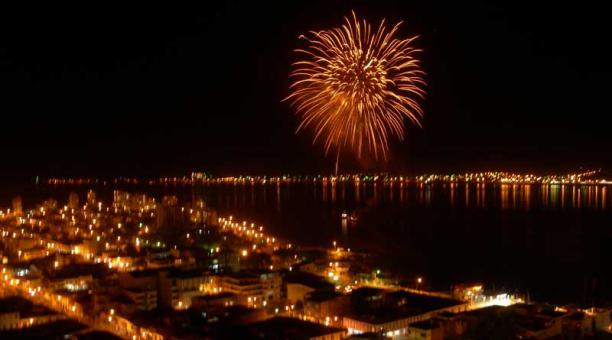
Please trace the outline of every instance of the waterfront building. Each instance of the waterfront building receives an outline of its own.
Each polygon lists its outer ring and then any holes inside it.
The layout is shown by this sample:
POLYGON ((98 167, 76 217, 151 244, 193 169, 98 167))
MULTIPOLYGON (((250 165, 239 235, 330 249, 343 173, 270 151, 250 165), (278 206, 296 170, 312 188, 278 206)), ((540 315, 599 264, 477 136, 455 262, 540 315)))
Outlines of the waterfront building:
POLYGON ((223 291, 233 293, 238 296, 238 303, 247 306, 255 307, 269 305, 267 304, 280 302, 281 296, 282 279, 278 273, 274 272, 241 272, 224 275, 222 278, 221 283, 223 291))

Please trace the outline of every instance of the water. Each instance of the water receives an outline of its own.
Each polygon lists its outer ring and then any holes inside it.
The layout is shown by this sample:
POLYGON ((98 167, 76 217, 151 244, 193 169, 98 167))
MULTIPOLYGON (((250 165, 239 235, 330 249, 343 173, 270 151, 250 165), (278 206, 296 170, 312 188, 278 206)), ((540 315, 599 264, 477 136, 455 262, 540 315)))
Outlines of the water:
MULTIPOLYGON (((195 198, 202 198, 221 215, 232 215, 239 220, 245 219, 262 225, 273 234, 306 245, 330 246, 334 240, 343 246, 376 254, 383 270, 399 273, 407 277, 423 276, 431 288, 446 289, 452 283, 467 281, 483 281, 490 286, 518 288, 529 292, 533 299, 561 302, 588 303, 612 298, 612 272, 609 268, 612 258, 608 245, 612 244, 612 187, 569 185, 518 185, 449 183, 390 185, 379 183, 341 183, 334 185, 310 184, 204 186, 195 188, 178 186, 132 187, 126 189, 148 193, 157 197, 167 194, 177 195, 180 201, 188 203, 195 198), (353 221, 341 219, 344 212, 357 219, 353 221)), ((47 197, 54 197, 61 203, 65 203, 69 191, 77 191, 83 199, 88 187, 57 187, 45 185, 30 185, 22 194, 26 208, 47 197)), ((113 186, 93 187, 102 199, 111 199, 113 186)), ((11 199, 2 197, 1 204, 8 204, 11 199)))

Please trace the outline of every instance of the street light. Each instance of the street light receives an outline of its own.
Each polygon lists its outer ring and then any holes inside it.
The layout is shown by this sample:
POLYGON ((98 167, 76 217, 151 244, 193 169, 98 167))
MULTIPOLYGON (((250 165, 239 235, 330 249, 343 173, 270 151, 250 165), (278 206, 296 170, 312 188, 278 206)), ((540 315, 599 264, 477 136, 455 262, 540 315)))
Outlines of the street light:
POLYGON ((422 278, 420 277, 418 277, 416 281, 417 283, 416 288, 418 291, 422 282, 422 278))

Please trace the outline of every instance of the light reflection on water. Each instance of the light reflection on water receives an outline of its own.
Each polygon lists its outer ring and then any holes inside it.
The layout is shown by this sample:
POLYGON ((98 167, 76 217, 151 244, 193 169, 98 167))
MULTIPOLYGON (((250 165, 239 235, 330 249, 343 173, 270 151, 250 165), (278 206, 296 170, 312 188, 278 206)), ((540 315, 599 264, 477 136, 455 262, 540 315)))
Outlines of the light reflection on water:
POLYGON ((607 245, 612 243, 612 208, 610 190, 607 186, 569 185, 454 183, 395 183, 339 182, 341 183, 295 184, 275 186, 200 187, 195 190, 222 214, 233 214, 242 218, 261 222, 272 232, 300 243, 325 247, 336 241, 343 245, 381 255, 380 261, 390 269, 410 275, 425 275, 441 286, 463 280, 485 280, 529 289, 533 298, 580 300, 601 297, 612 298, 612 276, 608 264, 612 259, 607 245), (240 195, 256 196, 244 205, 240 195), (345 212, 354 219, 340 217, 345 212))
POLYGON ((266 206, 272 201, 278 211, 282 211, 283 201, 289 199, 292 189, 299 195, 309 191, 311 199, 327 205, 349 207, 358 207, 365 204, 372 205, 419 206, 427 207, 444 206, 455 208, 516 210, 527 211, 533 208, 548 210, 565 209, 582 209, 609 210, 611 205, 608 186, 568 185, 563 184, 553 185, 523 184, 488 184, 480 183, 472 184, 456 183, 434 184, 417 184, 339 183, 325 183, 323 184, 309 184, 273 185, 273 195, 271 195, 269 186, 204 187, 196 190, 214 206, 225 209, 247 207, 266 206), (249 200, 245 200, 245 195, 249 196, 249 200))

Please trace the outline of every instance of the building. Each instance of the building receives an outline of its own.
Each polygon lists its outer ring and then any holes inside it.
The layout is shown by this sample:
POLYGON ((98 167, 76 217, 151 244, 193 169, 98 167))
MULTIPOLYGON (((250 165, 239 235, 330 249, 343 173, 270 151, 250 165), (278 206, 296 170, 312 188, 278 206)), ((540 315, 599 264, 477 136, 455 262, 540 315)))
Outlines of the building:
POLYGON ((598 332, 610 332, 611 330, 610 310, 606 309, 593 307, 586 309, 566 307, 558 309, 562 311, 569 311, 566 315, 562 317, 562 332, 564 336, 572 338, 581 338, 586 335, 598 332))
POLYGON ((208 177, 206 173, 202 172, 192 172, 191 175, 191 179, 193 183, 202 182, 208 177))
POLYGON ((21 196, 17 196, 12 200, 12 204, 13 212, 15 215, 20 216, 23 214, 22 201, 22 200, 21 196))
MULTIPOLYGON (((78 335, 78 339, 88 339, 81 336, 81 332, 86 331, 88 327, 83 324, 72 319, 61 319, 58 320, 36 325, 36 323, 25 328, 2 331, 2 338, 5 339, 77 339, 77 333, 78 335)), ((114 338, 103 338, 106 339, 111 340, 114 338)))
POLYGON ((93 190, 89 190, 87 193, 87 204, 91 206, 95 206, 97 203, 96 198, 96 194, 93 190))
POLYGON ((119 285, 123 288, 134 288, 146 290, 154 289, 157 290, 158 280, 158 270, 141 270, 139 271, 122 272, 118 273, 119 277, 119 285))
POLYGON ((92 286, 93 280, 93 276, 90 274, 76 274, 72 275, 60 275, 52 277, 47 279, 46 283, 46 287, 53 290, 59 290, 78 291, 85 290, 92 286))
POLYGON ((507 308, 498 305, 494 305, 490 306, 467 311, 466 312, 458 313, 458 316, 464 323, 465 330, 473 330, 479 328, 484 320, 499 319, 500 317, 507 308))
POLYGON ((67 204, 68 208, 76 210, 79 209, 79 198, 78 194, 74 192, 70 192, 68 196, 68 200, 67 204))
POLYGON ((593 323, 591 318, 589 318, 587 314, 582 311, 577 311, 568 314, 562 321, 562 333, 568 337, 577 339, 582 338, 593 331, 593 323))
POLYGON ((287 299, 290 304, 303 304, 305 299, 306 295, 315 291, 334 291, 334 285, 324 280, 319 276, 301 272, 297 272, 297 273, 285 276, 287 299))
POLYGON ((50 198, 42 202, 41 207, 46 211, 52 211, 56 210, 58 206, 58 202, 54 199, 50 198))
POLYGON ((183 309, 188 308, 191 304, 193 297, 199 296, 205 294, 206 288, 211 285, 213 279, 200 270, 184 270, 174 269, 167 272, 160 272, 159 295, 159 305, 165 307, 171 307, 177 309, 183 309))
POLYGON ((554 309, 548 305, 526 304, 517 304, 504 309, 507 318, 510 316, 515 319, 516 329, 516 335, 520 337, 526 337, 532 339, 545 339, 561 335, 563 328, 563 321, 568 315, 567 311, 554 309))
POLYGON ((518 333, 519 337, 530 339, 548 339, 562 334, 562 320, 559 318, 553 318, 538 316, 532 316, 521 319, 520 330, 518 333))
POLYGON ((412 323, 408 325, 406 338, 410 340, 441 340, 445 339, 443 331, 441 322, 435 319, 430 319, 412 323))
POLYGON ((317 290, 306 295, 304 301, 304 314, 307 319, 321 323, 324 323, 336 325, 341 325, 342 316, 348 312, 350 308, 350 301, 349 296, 326 290, 317 290))
POLYGON ((389 337, 403 337, 407 335, 410 324, 431 319, 435 315, 444 312, 452 312, 457 313, 467 310, 468 305, 461 301, 450 299, 399 291, 388 292, 383 290, 371 288, 361 288, 354 291, 351 295, 351 311, 343 319, 343 326, 347 328, 350 334, 355 333, 382 332, 389 337))
POLYGON ((315 291, 315 289, 307 285, 301 283, 293 282, 286 282, 287 299, 288 303, 293 304, 303 304, 305 299, 306 295, 315 291))
POLYGON ((169 206, 177 206, 178 204, 178 200, 177 196, 171 195, 167 195, 162 198, 162 205, 169 206))
POLYGON ((218 273, 225 271, 237 272, 240 271, 240 256, 238 252, 230 249, 223 249, 219 252, 214 254, 209 260, 208 266, 211 271, 218 273))
POLYGON ((22 261, 23 252, 30 249, 34 248, 40 245, 40 240, 35 238, 25 237, 19 237, 17 238, 4 238, 3 241, 5 247, 5 251, 13 254, 18 261, 22 261))
POLYGON ((192 298, 191 307, 196 309, 211 310, 224 309, 224 308, 233 306, 238 304, 237 301, 237 295, 227 292, 223 292, 215 294, 205 295, 196 296, 192 298))
POLYGON ((17 237, 15 238, 3 238, 4 249, 19 261, 27 261, 38 258, 48 256, 50 252, 45 246, 43 239, 32 237, 17 237))
POLYGON ((419 321, 409 324, 407 330, 406 338, 410 340, 440 340, 452 338, 459 338, 466 333, 466 320, 461 314, 444 311, 438 314, 432 318, 427 320, 419 321))
POLYGON ((277 317, 249 325, 248 326, 249 333, 259 338, 289 339, 304 340, 340 340, 346 335, 346 331, 341 328, 327 327, 320 324, 303 321, 295 318, 277 317))
POLYGON ((106 273, 103 265, 99 264, 74 263, 70 265, 65 265, 58 269, 57 270, 46 273, 46 287, 55 290, 67 290, 72 292, 86 290, 92 287, 94 280, 95 279, 100 277, 106 273))
POLYGON ((146 194, 138 193, 131 193, 118 190, 113 191, 113 207, 118 210, 127 211, 149 211, 155 209, 156 205, 155 199, 149 198, 146 194))
POLYGON ((159 288, 159 271, 155 270, 143 270, 139 271, 120 272, 118 277, 122 295, 127 299, 126 303, 130 303, 133 309, 146 311, 154 309, 159 305, 159 297, 160 293, 159 288))
POLYGON ((582 310, 578 308, 568 311, 571 308, 554 308, 550 305, 522 304, 516 304, 508 307, 496 306, 485 307, 460 313, 442 312, 429 319, 412 323, 408 327, 406 338, 413 340, 459 338, 469 332, 470 337, 495 339, 501 336, 509 336, 526 339, 541 339, 560 338, 577 339, 586 337, 600 331, 607 331, 609 326, 605 319, 609 316, 609 311, 601 308, 598 315, 603 315, 598 329, 596 328, 597 320, 591 309, 582 310))
POLYGON ((14 296, 0 299, 0 330, 5 330, 27 328, 52 322, 65 319, 66 317, 62 314, 57 313, 45 307, 31 303, 32 302, 20 297, 14 296))
POLYGON ((251 307, 265 306, 274 303, 280 302, 281 298, 282 279, 278 273, 274 272, 261 272, 257 273, 253 272, 240 272, 238 273, 228 274, 222 277, 221 282, 221 287, 224 292, 229 292, 237 295, 239 304, 251 307))
POLYGON ((178 205, 178 198, 175 196, 163 196, 161 204, 157 205, 157 223, 158 227, 162 227, 173 228, 182 227, 185 221, 185 217, 182 210, 178 205))
POLYGON ((127 207, 129 200, 130 195, 126 192, 118 190, 114 190, 113 193, 113 206, 116 208, 123 207, 127 207))
POLYGON ((19 327, 20 319, 20 315, 19 311, 2 309, 1 311, 0 309, 0 331, 5 330, 13 329, 17 329, 19 327))
POLYGON ((120 334, 124 338, 134 338, 138 337, 139 339, 148 340, 163 340, 163 336, 152 329, 139 326, 139 325, 131 321, 127 318, 114 313, 107 316, 108 327, 112 328, 116 332, 120 334))
POLYGON ((158 300, 157 291, 156 287, 150 288, 139 288, 136 287, 132 288, 126 288, 122 289, 123 295, 127 297, 132 303, 137 310, 149 311, 157 308, 158 304, 157 305, 158 300))
POLYGON ((594 330, 599 331, 606 331, 608 332, 612 330, 611 325, 611 318, 610 313, 611 313, 610 309, 592 307, 584 311, 593 321, 594 330))
POLYGON ((33 248, 22 251, 21 255, 20 260, 24 261, 28 261, 30 260, 43 258, 49 255, 49 252, 45 247, 41 246, 36 246, 38 247, 33 247, 33 248))

